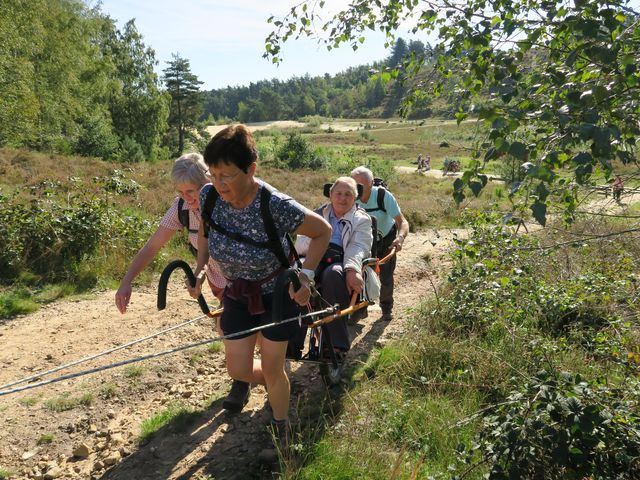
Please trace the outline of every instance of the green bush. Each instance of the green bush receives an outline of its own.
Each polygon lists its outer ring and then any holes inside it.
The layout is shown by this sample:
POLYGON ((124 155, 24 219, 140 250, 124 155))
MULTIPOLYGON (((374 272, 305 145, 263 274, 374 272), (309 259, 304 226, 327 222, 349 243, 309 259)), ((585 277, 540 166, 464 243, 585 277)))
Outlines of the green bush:
POLYGON ((621 479, 640 479, 640 419, 636 411, 640 390, 637 381, 631 381, 623 388, 611 388, 604 382, 587 381, 578 375, 541 373, 521 388, 512 392, 507 401, 494 408, 484 419, 481 432, 465 459, 465 464, 477 461, 489 464, 488 478, 493 480, 522 479, 621 479))
POLYGON ((282 167, 294 170, 306 168, 311 169, 320 169, 326 166, 325 158, 317 156, 309 143, 303 136, 298 133, 290 133, 283 144, 279 148, 277 152, 276 157, 282 167))
POLYGON ((14 281, 22 272, 27 271, 39 275, 41 281, 47 282, 74 279, 74 273, 80 273, 79 265, 97 252, 100 247, 105 246, 109 249, 121 249, 126 253, 138 248, 148 236, 152 228, 151 223, 137 215, 119 211, 114 205, 103 199, 93 198, 83 198, 73 199, 68 203, 59 200, 37 197, 27 203, 0 194, 0 281, 14 281))
POLYGON ((127 179, 124 174, 124 172, 115 168, 110 176, 100 177, 95 177, 93 182, 98 184, 104 188, 104 190, 118 194, 125 194, 130 195, 135 194, 139 191, 140 185, 135 181, 131 179, 127 179))

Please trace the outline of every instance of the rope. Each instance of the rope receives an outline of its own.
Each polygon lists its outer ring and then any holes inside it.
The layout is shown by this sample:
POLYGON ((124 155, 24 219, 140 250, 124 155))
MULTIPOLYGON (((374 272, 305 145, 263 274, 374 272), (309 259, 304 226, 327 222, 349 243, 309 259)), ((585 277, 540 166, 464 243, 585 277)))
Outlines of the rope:
MULTIPOLYGON (((0 385, 0 389, 3 389, 32 380, 36 378, 65 369, 114 352, 134 345, 177 329, 207 317, 207 315, 202 315, 193 319, 192 319, 150 335, 104 351, 51 369, 49 370, 40 372, 32 375, 6 384, 0 385)), ((218 309, 211 313, 211 315, 216 316, 222 314, 222 309, 218 309)))
POLYGON ((122 361, 91 369, 69 374, 54 378, 7 390, 0 390, 0 396, 11 394, 45 385, 54 383, 114 368, 174 353, 218 341, 234 338, 243 335, 253 333, 278 325, 291 322, 296 320, 300 321, 305 318, 330 314, 335 313, 335 309, 328 308, 320 311, 308 313, 280 321, 271 322, 271 323, 235 333, 216 337, 209 339, 146 355, 122 361))

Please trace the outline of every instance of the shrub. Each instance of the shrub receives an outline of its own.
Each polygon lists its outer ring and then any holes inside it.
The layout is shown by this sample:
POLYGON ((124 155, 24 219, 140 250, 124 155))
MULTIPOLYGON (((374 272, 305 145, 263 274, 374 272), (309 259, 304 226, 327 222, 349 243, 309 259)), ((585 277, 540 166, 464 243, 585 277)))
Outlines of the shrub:
POLYGON ((144 151, 141 145, 134 139, 130 137, 124 137, 121 141, 118 149, 117 158, 124 162, 144 162, 146 158, 144 151))
POLYGON ((540 373, 531 381, 512 393, 504 403, 493 408, 492 414, 486 416, 478 440, 464 460, 469 463, 477 459, 474 450, 480 451, 481 461, 489 464, 488 478, 498 480, 516 478, 525 480, 542 478, 550 480, 571 478, 580 479, 640 479, 640 420, 637 415, 638 387, 637 381, 632 381, 624 388, 612 388, 603 383, 587 380, 577 375, 540 373))
POLYGON ((276 157, 282 167, 294 170, 303 168, 316 169, 324 168, 326 163, 321 157, 316 156, 310 144, 303 136, 298 133, 290 133, 285 141, 279 148, 277 152, 276 157))
POLYGON ((105 247, 126 255, 141 246, 153 227, 150 222, 131 212, 117 210, 115 206, 104 199, 92 198, 71 198, 69 203, 52 198, 35 197, 28 203, 20 201, 15 197, 10 198, 0 194, 0 281, 12 281, 25 271, 37 274, 42 282, 69 280, 82 276, 81 262, 95 254, 99 248, 105 247))
POLYGON ((136 194, 139 190, 140 186, 136 181, 126 178, 123 171, 118 169, 114 169, 111 175, 107 177, 94 177, 94 183, 98 184, 104 188, 104 190, 115 193, 120 195, 124 194, 131 195, 136 194))

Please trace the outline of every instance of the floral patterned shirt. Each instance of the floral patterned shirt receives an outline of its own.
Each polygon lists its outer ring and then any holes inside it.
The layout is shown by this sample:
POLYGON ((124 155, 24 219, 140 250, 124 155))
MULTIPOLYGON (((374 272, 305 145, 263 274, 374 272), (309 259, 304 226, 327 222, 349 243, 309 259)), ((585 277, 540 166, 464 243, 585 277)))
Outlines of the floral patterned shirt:
MULTIPOLYGON (((231 238, 214 230, 210 230, 208 240, 210 256, 214 259, 224 276, 230 281, 240 278, 252 281, 257 281, 268 277, 282 265, 271 249, 251 245, 231 238)), ((254 199, 246 208, 238 209, 233 207, 221 197, 218 197, 211 216, 213 221, 228 231, 248 237, 259 242, 266 242, 268 239, 260 209, 261 190, 266 184, 260 180, 260 186, 254 199)), ((307 209, 286 194, 274 190, 270 198, 270 209, 278 235, 282 238, 282 243, 285 254, 289 256, 290 248, 285 237, 285 233, 292 233, 303 223, 307 209)), ((276 282, 276 277, 262 285, 263 294, 272 292, 276 282)), ((200 205, 202 206, 209 191, 214 186, 205 186, 200 194, 200 205)))

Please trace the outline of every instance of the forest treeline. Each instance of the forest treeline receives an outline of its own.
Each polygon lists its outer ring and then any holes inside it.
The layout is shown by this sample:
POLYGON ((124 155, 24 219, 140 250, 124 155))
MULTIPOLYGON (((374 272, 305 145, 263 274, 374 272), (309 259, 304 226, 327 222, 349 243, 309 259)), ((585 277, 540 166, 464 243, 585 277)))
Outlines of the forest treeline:
MULTIPOLYGON (((312 115, 346 118, 387 118, 397 114, 403 99, 414 82, 404 83, 401 76, 385 82, 383 72, 395 69, 408 59, 415 58, 425 59, 427 63, 433 54, 430 46, 418 40, 406 41, 399 37, 393 44, 389 57, 373 64, 353 67, 335 75, 311 76, 307 75, 283 81, 275 79, 258 81, 247 86, 233 86, 212 90, 206 94, 205 114, 220 122, 235 118, 242 122, 294 119, 312 115)), ((451 114, 457 109, 457 105, 449 105, 447 101, 441 103, 435 110, 431 100, 425 100, 408 112, 410 116, 423 117, 434 114, 443 115, 451 114)))
MULTIPOLYGON (((206 92, 200 89, 202 83, 190 69, 188 60, 176 55, 164 66, 159 66, 153 48, 145 43, 133 19, 121 27, 96 5, 91 7, 81 0, 7 0, 0 4, 0 122, 0 147, 27 148, 40 151, 84 155, 116 160, 139 161, 170 157, 182 152, 186 143, 201 143, 206 136, 198 129, 206 124, 232 121, 249 122, 269 120, 297 119, 310 115, 350 118, 363 117, 389 117, 396 114, 410 86, 402 77, 387 74, 408 58, 431 58, 431 47, 416 40, 397 39, 388 58, 370 65, 355 66, 336 75, 294 77, 288 80, 262 80, 246 86, 231 86, 206 92)), ((436 108, 430 99, 425 99, 408 113, 414 116, 449 115, 458 110, 457 95, 445 95, 436 108)))

